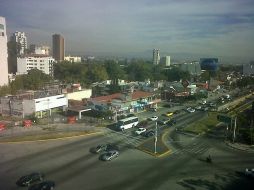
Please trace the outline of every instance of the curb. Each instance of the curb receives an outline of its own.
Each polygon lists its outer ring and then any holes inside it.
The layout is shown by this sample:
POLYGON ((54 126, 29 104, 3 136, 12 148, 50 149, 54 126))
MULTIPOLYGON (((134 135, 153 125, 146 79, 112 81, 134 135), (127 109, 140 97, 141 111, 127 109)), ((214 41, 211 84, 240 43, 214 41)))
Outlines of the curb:
MULTIPOLYGON (((167 131, 162 135, 161 140, 162 138, 162 143, 166 146, 168 150, 162 153, 161 154, 152 152, 145 149, 144 149, 137 147, 136 147, 137 149, 153 156, 157 158, 158 158, 168 155, 166 154, 170 154, 172 151, 169 146, 165 143, 164 139, 167 134, 168 132, 169 134, 169 130, 167 131)), ((143 144, 147 141, 149 140, 147 140, 142 143, 143 144)))
POLYGON ((243 148, 230 145, 232 144, 226 141, 224 141, 225 144, 231 148, 234 149, 241 151, 244 151, 250 153, 254 153, 254 150, 252 150, 248 148, 243 148))
POLYGON ((96 132, 92 133, 85 134, 79 135, 77 135, 66 137, 53 138, 38 140, 33 140, 17 141, 12 141, 0 142, 0 144, 19 144, 23 143, 38 142, 51 141, 58 140, 62 140, 74 138, 80 137, 87 136, 95 135, 103 133, 104 132, 96 132))
POLYGON ((137 147, 137 149, 141 151, 151 155, 157 158, 159 158, 171 153, 171 150, 169 150, 160 154, 152 152, 149 151, 144 149, 140 148, 137 147))

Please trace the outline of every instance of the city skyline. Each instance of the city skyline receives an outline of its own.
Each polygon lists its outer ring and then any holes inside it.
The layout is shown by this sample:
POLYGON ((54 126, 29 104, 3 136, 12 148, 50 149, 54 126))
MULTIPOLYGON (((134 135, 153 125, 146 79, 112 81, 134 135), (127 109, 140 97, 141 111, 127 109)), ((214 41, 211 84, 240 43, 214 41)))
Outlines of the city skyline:
POLYGON ((148 56, 152 57, 152 49, 157 48, 161 50, 161 54, 173 55, 171 58, 185 56, 195 59, 206 56, 213 57, 219 57, 220 59, 243 60, 247 62, 254 59, 253 51, 254 47, 254 2, 251 0, 222 0, 218 1, 198 0, 179 1, 173 0, 166 1, 166 0, 153 1, 149 0, 132 1, 102 0, 89 1, 73 0, 75 1, 59 0, 52 1, 48 0, 43 1, 21 0, 3 0, 0 8, 1 16, 6 17, 8 37, 16 31, 26 32, 28 39, 28 44, 46 44, 52 46, 51 39, 52 34, 57 33, 61 34, 66 38, 66 52, 78 52, 91 53, 102 52, 117 56, 135 55, 148 56))

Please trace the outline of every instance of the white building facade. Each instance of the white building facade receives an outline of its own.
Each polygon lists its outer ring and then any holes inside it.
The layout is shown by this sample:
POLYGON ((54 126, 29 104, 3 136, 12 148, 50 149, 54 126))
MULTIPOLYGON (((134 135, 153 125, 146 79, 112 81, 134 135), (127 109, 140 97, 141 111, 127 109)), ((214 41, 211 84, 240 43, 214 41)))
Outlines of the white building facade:
POLYGON ((0 86, 7 85, 8 85, 8 59, 7 42, 6 25, 5 19, 4 17, 0 17, 0 66, 1 70, 0 79, 0 86))
POLYGON ((165 56, 165 64, 166 66, 170 66, 171 65, 170 60, 170 56, 165 56))
POLYGON ((25 116, 34 115, 37 117, 41 118, 43 116, 43 112, 47 112, 49 111, 50 116, 51 114, 51 110, 54 108, 63 108, 65 111, 68 106, 68 101, 64 94, 60 94, 62 95, 58 95, 40 98, 34 99, 17 99, 9 97, 4 97, 0 98, 1 106, 1 111, 2 115, 7 116, 14 116, 24 118, 25 116))
POLYGON ((40 70, 46 74, 53 76, 53 63, 55 62, 54 58, 51 57, 46 55, 35 55, 31 56, 23 57, 18 57, 17 60, 17 75, 23 74, 27 74, 28 71, 32 69, 36 69, 40 70))
POLYGON ((15 42, 19 44, 20 44, 19 55, 24 55, 25 53, 26 48, 27 50, 27 38, 24 32, 20 32, 16 31, 13 35, 12 37, 15 42))
POLYGON ((36 46, 35 49, 34 53, 37 54, 49 55, 50 48, 47 46, 36 46))
POLYGON ((160 58, 159 49, 153 49, 153 63, 154 65, 158 65, 160 62, 160 58))
POLYGON ((70 56, 65 56, 64 59, 66 61, 73 62, 71 63, 81 62, 81 57, 76 56, 72 56, 68 55, 70 56))

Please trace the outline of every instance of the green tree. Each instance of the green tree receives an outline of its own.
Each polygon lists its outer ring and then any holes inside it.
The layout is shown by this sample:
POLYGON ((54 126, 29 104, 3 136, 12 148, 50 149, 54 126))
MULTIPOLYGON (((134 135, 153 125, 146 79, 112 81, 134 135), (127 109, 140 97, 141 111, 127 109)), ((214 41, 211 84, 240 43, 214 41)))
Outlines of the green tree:
POLYGON ((110 61, 106 61, 104 64, 106 71, 108 75, 108 78, 114 82, 112 83, 116 85, 118 83, 118 79, 123 79, 125 78, 125 74, 123 69, 120 66, 120 65, 115 62, 111 60, 110 61))
POLYGON ((167 68, 166 73, 168 81, 178 81, 182 79, 183 80, 188 80, 190 79, 190 75, 189 72, 180 70, 180 69, 176 67, 172 67, 174 68, 168 69, 167 68))
POLYGON ((8 72, 11 73, 16 73, 17 71, 17 50, 20 49, 20 47, 19 49, 20 44, 18 44, 14 41, 8 41, 7 45, 8 49, 8 72))
POLYGON ((129 79, 129 80, 138 81, 143 81, 147 79, 151 79, 152 77, 152 65, 146 64, 141 60, 140 62, 136 61, 133 62, 127 66, 126 71, 128 75, 129 79))
POLYGON ((106 70, 104 66, 102 65, 97 64, 95 65, 91 65, 91 66, 88 71, 88 76, 91 83, 96 82, 100 82, 104 80, 107 80, 108 79, 108 75, 106 70))
POLYGON ((29 73, 25 75, 20 75, 16 76, 15 81, 14 81, 10 83, 11 91, 12 94, 16 94, 17 90, 23 89, 32 90, 37 90, 43 87, 44 83, 50 82, 52 79, 50 76, 37 69, 33 69, 27 72, 29 73))

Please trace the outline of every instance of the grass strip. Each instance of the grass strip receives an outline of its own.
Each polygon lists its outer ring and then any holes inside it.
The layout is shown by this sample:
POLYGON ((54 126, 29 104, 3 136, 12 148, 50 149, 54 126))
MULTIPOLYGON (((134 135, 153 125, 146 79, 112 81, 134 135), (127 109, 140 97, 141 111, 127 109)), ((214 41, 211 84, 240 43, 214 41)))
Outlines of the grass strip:
POLYGON ((205 133, 215 127, 218 122, 217 119, 217 112, 209 112, 208 116, 200 120, 199 120, 192 124, 187 126, 187 127, 184 128, 184 131, 198 134, 205 133))

